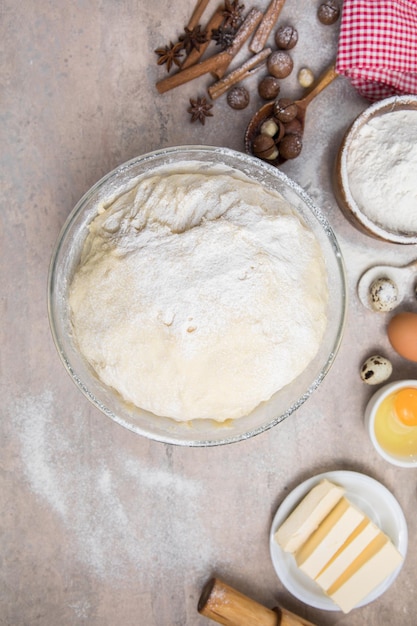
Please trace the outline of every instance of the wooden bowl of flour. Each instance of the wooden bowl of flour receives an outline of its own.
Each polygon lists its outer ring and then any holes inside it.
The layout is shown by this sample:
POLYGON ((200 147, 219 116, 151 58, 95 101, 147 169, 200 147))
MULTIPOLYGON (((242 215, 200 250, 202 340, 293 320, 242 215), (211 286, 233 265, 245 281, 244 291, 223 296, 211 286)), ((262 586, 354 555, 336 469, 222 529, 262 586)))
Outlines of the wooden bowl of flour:
POLYGON ((368 235, 391 243, 406 244, 413 244, 417 243, 417 105, 417 96, 408 95, 391 97, 371 105, 356 118, 345 134, 337 155, 334 176, 334 190, 337 201, 344 214, 356 228, 368 235))

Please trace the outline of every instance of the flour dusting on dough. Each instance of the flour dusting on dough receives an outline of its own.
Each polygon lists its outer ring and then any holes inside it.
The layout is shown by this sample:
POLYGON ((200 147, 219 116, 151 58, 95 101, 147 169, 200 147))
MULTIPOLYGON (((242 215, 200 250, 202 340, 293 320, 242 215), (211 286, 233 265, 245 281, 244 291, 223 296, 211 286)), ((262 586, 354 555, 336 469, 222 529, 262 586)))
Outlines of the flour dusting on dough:
POLYGON ((74 334, 81 352, 103 382, 117 391, 126 401, 155 414, 181 421, 212 418, 220 422, 245 416, 298 376, 316 355, 326 326, 327 300, 327 277, 322 254, 315 236, 281 195, 233 170, 212 172, 200 164, 200 171, 194 164, 192 169, 150 174, 103 207, 90 225, 81 260, 70 289, 69 300, 74 334))

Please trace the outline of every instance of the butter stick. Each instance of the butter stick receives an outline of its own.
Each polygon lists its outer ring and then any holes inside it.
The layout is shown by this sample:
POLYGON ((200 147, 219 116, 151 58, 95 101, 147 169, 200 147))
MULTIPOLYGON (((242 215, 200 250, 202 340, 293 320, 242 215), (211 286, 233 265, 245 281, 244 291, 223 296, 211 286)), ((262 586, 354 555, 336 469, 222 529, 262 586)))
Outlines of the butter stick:
POLYGON ((343 573, 353 562, 381 532, 377 525, 373 523, 370 519, 366 517, 336 553, 315 579, 322 589, 326 592, 343 573))
POLYGON ((344 613, 348 613, 391 574, 396 570, 403 560, 402 556, 386 535, 381 532, 357 558, 328 590, 328 594, 341 609, 344 613))
POLYGON ((352 505, 346 498, 342 497, 336 505, 301 547, 296 551, 295 556, 298 568, 314 580, 348 538, 355 530, 365 517, 364 513, 352 505))
POLYGON ((313 533, 342 497, 345 491, 343 487, 334 484, 325 478, 312 488, 278 529, 274 536, 275 541, 279 544, 284 551, 295 553, 309 537, 313 533))

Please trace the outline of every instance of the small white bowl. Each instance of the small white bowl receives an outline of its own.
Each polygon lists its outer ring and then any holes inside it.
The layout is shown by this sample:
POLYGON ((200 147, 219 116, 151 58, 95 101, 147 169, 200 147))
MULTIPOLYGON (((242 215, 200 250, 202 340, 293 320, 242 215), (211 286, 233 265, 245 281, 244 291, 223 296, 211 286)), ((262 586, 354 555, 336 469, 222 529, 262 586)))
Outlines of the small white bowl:
POLYGON ((346 132, 340 145, 335 164, 334 175, 334 193, 339 206, 346 217, 357 229, 372 237, 391 243, 406 244, 417 244, 417 232, 406 232, 396 231, 375 222, 370 219, 363 208, 358 204, 352 193, 348 173, 348 161, 352 146, 365 125, 375 118, 398 110, 410 110, 417 111, 417 95, 405 95, 403 96, 393 96, 374 103, 365 109, 353 122, 346 132))
POLYGON ((417 467, 417 454, 412 457, 405 457, 391 454, 384 449, 377 440, 374 427, 376 414, 381 404, 388 396, 394 392, 404 388, 417 388, 417 380, 413 379, 407 379, 388 383, 380 388, 370 399, 365 410, 365 425, 372 443, 374 447, 381 457, 390 463, 399 467, 412 468, 417 467))

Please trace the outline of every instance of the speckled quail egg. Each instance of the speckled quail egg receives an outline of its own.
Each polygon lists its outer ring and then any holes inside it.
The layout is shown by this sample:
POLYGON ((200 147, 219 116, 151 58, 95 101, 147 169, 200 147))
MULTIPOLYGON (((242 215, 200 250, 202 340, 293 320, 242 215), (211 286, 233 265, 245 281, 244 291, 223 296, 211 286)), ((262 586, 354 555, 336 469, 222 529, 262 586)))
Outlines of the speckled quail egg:
POLYGON ((397 305, 399 301, 398 287, 393 280, 387 277, 379 277, 372 282, 369 289, 369 298, 370 304, 373 310, 383 312, 387 312, 393 310, 397 305))
POLYGON ((367 359, 363 364, 360 371, 361 379, 366 383, 370 385, 377 385, 387 380, 392 375, 392 364, 388 359, 380 355, 373 355, 367 359))

